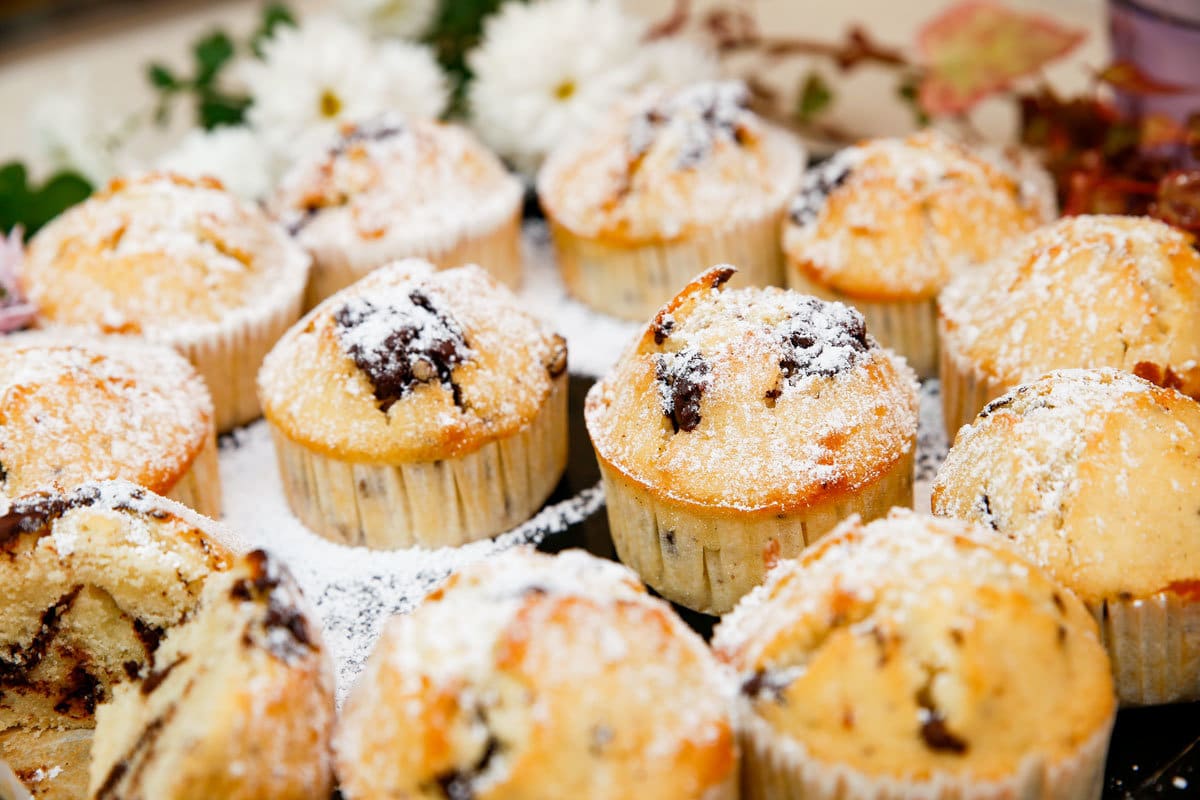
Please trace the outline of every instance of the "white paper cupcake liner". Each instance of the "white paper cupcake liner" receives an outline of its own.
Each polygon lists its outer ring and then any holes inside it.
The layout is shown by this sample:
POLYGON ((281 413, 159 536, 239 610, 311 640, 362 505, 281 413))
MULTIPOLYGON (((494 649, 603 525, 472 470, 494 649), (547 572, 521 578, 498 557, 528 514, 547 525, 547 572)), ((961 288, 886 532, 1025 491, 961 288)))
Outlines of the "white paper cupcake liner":
POLYGON ((468 264, 477 264, 502 283, 514 289, 520 288, 523 278, 523 259, 521 247, 521 209, 518 201, 517 207, 493 227, 449 241, 432 237, 428 243, 397 243, 395 247, 379 246, 363 248, 361 252, 335 241, 307 243, 314 260, 312 272, 305 300, 305 309, 309 310, 334 293, 354 283, 375 269, 395 260, 405 258, 423 258, 443 270, 468 264))
POLYGON ((222 498, 218 458, 218 450, 215 434, 210 434, 205 444, 188 469, 165 494, 168 498, 175 500, 212 519, 219 519, 222 512, 222 498))
POLYGON ((729 263, 738 267, 737 286, 782 285, 782 255, 779 232, 783 211, 779 210, 765 218, 743 222, 715 232, 695 235, 679 240, 629 246, 579 236, 549 218, 549 224, 564 282, 569 292, 583 303, 606 314, 635 321, 646 321, 699 273, 716 264, 729 263))
POLYGON ((818 297, 824 300, 837 301, 856 308, 864 317, 867 330, 882 345, 902 356, 921 379, 935 376, 938 366, 938 340, 936 300, 932 298, 924 300, 885 302, 866 301, 817 283, 796 266, 790 264, 785 268, 788 288, 818 297))
POLYGON ((722 614, 732 609, 739 598, 761 583, 774 559, 793 557, 853 512, 868 520, 884 516, 894 506, 911 507, 913 494, 913 448, 883 475, 854 492, 786 514, 738 514, 720 510, 707 512, 658 498, 599 459, 606 493, 609 524, 618 557, 665 598, 691 609, 710 614, 722 614))
POLYGON ((984 376, 957 356, 945 337, 942 337, 939 361, 939 373, 945 429, 952 445, 958 431, 961 427, 974 421, 980 411, 990 402, 1003 394, 1011 387, 984 376))
POLYGON ((1200 700, 1200 605, 1169 591, 1144 599, 1113 599, 1086 604, 1098 623, 1102 640, 1110 656, 1118 697, 1122 705, 1138 706, 1200 700))
POLYGON ((503 532, 532 517, 550 495, 565 469, 567 454, 567 382, 565 374, 558 379, 540 411, 523 429, 505 438, 490 442, 468 455, 436 461, 393 464, 368 464, 343 461, 319 454, 291 440, 272 424, 271 428, 285 495, 292 512, 314 533, 343 544, 381 549, 459 545, 503 532))
POLYGON ((1097 800, 1102 793, 1105 763, 1113 718, 1081 745, 1076 753, 1058 763, 1049 763, 1040 754, 1031 754, 1016 766, 1012 775, 1004 779, 980 780, 966 774, 936 773, 924 781, 866 774, 849 766, 821 762, 809 755, 803 745, 779 734, 749 709, 743 708, 741 712, 740 733, 742 752, 742 800, 1097 800))

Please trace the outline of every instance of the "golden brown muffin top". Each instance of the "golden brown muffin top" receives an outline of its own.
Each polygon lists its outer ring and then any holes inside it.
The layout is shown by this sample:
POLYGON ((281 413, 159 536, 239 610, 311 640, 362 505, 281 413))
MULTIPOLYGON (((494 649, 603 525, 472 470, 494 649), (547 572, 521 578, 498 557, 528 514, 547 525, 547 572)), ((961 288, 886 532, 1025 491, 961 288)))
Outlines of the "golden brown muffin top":
POLYGON ((1189 236, 1161 222, 1147 218, 1084 215, 1064 219, 1029 234, 983 269, 966 274, 953 281, 939 298, 940 325, 943 339, 962 367, 1009 385, 1030 381, 1053 369, 1117 367, 1194 396, 1200 396, 1200 258, 1189 236))
POLYGON ((613 800, 637 796, 667 800, 701 800, 736 777, 736 757, 727 684, 706 646, 663 602, 649 597, 630 570, 574 550, 554 557, 519 548, 464 569, 409 615, 392 619, 343 710, 334 747, 346 797, 392 797, 433 800, 445 797, 613 800))
POLYGON ((1116 707, 1110 668, 1094 622, 1080 601, 999 541, 975 526, 895 509, 887 518, 864 525, 855 515, 795 560, 784 561, 720 623, 713 639, 717 656, 740 671, 746 710, 782 738, 823 763, 845 765, 868 774, 924 781, 942 772, 986 780, 1012 776, 1027 757, 1045 758, 1053 765, 1069 758, 1094 736, 1106 734, 1116 707))
POLYGON ((987 261, 1007 247, 1013 239, 1054 217, 1054 200, 1048 176, 1030 161, 983 150, 975 151, 929 129, 902 139, 873 139, 844 150, 806 173, 784 229, 784 249, 792 269, 799 269, 812 281, 866 301, 931 299, 955 274, 987 261))
POLYGON ((935 513, 977 521, 1015 542, 1019 548, 1087 602, 1119 598, 1147 598, 1164 591, 1193 595, 1200 589, 1200 404, 1183 395, 1114 369, 1058 371, 1016 389, 987 405, 974 424, 962 428, 936 480, 932 502, 935 513))
POLYGON ((766 124, 748 109, 748 92, 740 82, 707 82, 672 91, 652 88, 613 109, 607 122, 585 136, 561 146, 551 153, 538 176, 538 195, 548 216, 577 235, 628 243, 671 240, 735 225, 740 221, 761 219, 780 210, 797 187, 804 160, 803 150, 790 134, 766 124))
POLYGON ((207 387, 188 361, 170 348, 115 338, 105 341, 52 343, 48 341, 22 343, 19 338, 0 343, 0 495, 16 496, 41 488, 69 489, 89 480, 123 478, 165 495, 188 470, 198 453, 213 440, 213 408, 207 387))
POLYGON ((525 311, 517 297, 475 265, 441 271, 421 260, 405 260, 379 269, 326 300, 288 331, 267 357, 259 376, 259 394, 266 417, 293 441, 337 459, 376 463, 427 461, 466 455, 487 443, 513 434, 532 420, 566 371, 566 341, 525 311))
POLYGON ((585 411, 588 430, 599 458, 632 480, 679 503, 693 504, 712 511, 783 513, 841 493, 848 493, 880 476, 914 449, 917 424, 916 382, 911 369, 867 334, 861 314, 847 306, 776 288, 724 289, 725 282, 736 270, 718 266, 698 277, 662 310, 611 371, 589 391, 585 411))
POLYGON ((22 284, 38 309, 38 323, 43 326, 79 326, 114 333, 152 333, 192 325, 209 326, 235 319, 247 309, 286 301, 301 292, 308 274, 309 258, 259 208, 230 194, 214 179, 193 180, 170 174, 152 174, 116 180, 86 201, 70 209, 42 229, 31 241, 22 269, 22 284))
POLYGON ((465 127, 428 120, 410 120, 391 114, 343 125, 333 143, 297 163, 283 179, 270 205, 274 215, 282 221, 304 246, 325 245, 379 249, 393 255, 398 248, 410 248, 415 252, 452 247, 462 237, 488 231, 519 212, 523 192, 520 182, 465 127))

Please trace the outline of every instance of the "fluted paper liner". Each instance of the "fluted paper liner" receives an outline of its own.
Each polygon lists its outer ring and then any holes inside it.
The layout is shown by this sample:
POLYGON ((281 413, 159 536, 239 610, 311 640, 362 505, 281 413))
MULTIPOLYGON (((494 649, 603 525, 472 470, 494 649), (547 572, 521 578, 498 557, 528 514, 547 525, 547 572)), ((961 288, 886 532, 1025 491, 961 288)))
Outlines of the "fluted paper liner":
POLYGON ((978 414, 988 403, 1002 395, 1011 387, 993 380, 981 374, 971 366, 965 364, 947 345, 947 340, 943 337, 941 344, 939 377, 942 397, 944 423, 949 443, 953 444, 955 436, 961 427, 974 421, 978 414))
POLYGON ((1200 604, 1174 593, 1164 592, 1145 599, 1113 600, 1085 603, 1099 625, 1101 638, 1110 656, 1118 697, 1122 705, 1137 706, 1200 700, 1200 604))
POLYGON ((220 518, 222 510, 222 500, 218 458, 218 450, 215 435, 210 434, 207 441, 188 469, 164 495, 189 507, 202 515, 215 519, 220 518))

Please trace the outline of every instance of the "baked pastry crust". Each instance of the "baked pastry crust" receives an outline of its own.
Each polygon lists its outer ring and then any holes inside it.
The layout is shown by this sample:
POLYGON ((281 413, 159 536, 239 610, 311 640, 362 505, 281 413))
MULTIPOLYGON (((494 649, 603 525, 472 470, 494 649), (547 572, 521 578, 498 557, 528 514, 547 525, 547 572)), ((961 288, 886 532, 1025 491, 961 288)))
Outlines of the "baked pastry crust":
POLYGON ((68 490, 87 481, 119 478, 132 481, 158 494, 174 497, 209 517, 220 515, 220 486, 216 466, 216 443, 211 399, 206 385, 187 360, 168 348, 111 337, 102 341, 64 340, 36 337, 8 339, 0 348, 0 494, 13 498, 38 489, 68 490))
POLYGON ((606 800, 642 796, 665 800, 731 800, 736 797, 737 756, 725 683, 705 645, 663 602, 648 597, 632 572, 576 551, 553 557, 520 548, 463 569, 410 614, 391 620, 343 710, 335 743, 342 792, 348 800, 379 800, 396 797, 430 800, 448 797, 606 800))

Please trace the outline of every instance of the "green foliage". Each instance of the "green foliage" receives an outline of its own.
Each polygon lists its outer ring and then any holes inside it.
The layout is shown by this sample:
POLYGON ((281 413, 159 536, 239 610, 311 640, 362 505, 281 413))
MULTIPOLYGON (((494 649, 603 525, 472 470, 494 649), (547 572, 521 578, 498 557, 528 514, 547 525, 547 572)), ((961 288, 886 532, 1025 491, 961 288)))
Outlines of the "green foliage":
POLYGON ((17 161, 0 165, 0 230, 6 233, 18 224, 24 226, 27 235, 31 235, 46 223, 67 208, 87 198, 92 193, 92 187, 86 179, 73 172, 59 172, 52 176, 41 186, 30 185, 25 166, 17 161))
MULTIPOLYGON (((251 101, 246 95, 229 91, 221 86, 221 75, 239 53, 239 45, 227 32, 218 29, 211 32, 195 42, 192 47, 192 73, 189 78, 178 75, 165 65, 153 63, 147 67, 147 80, 159 95, 154 118, 162 125, 167 121, 175 100, 181 96, 190 96, 197 125, 209 130, 219 126, 242 124, 251 101)), ((263 44, 282 25, 295 25, 295 19, 291 11, 283 4, 273 3, 264 7, 259 25, 254 34, 240 47, 249 53, 260 56, 263 44)))
POLYGON ((924 110, 919 101, 921 78, 920 72, 909 72, 902 77, 897 89, 897 94, 900 99, 910 110, 916 123, 920 127, 925 127, 931 122, 931 116, 924 110))
POLYGON ((796 116, 800 121, 805 123, 812 122, 816 117, 829 108, 834 98, 832 89, 820 73, 814 70, 808 73, 801 87, 796 109, 796 116))
POLYGON ((481 37, 484 21, 504 4, 505 0, 443 0, 425 41, 434 48, 438 60, 451 84, 451 103, 450 114, 465 114, 466 88, 472 76, 466 57, 469 51, 477 45, 481 37))

